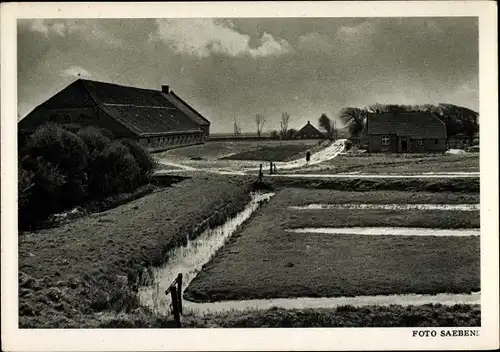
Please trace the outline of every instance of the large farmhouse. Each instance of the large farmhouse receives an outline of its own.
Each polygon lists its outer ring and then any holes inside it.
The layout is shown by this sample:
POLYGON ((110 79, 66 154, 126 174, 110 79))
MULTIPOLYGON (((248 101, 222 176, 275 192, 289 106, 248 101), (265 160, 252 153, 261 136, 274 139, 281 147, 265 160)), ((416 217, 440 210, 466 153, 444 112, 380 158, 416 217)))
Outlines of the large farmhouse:
POLYGON ((368 115, 366 125, 366 135, 368 147, 368 152, 396 152, 400 153, 417 152, 444 152, 446 149, 446 140, 447 136, 445 124, 437 117, 429 112, 390 112, 388 113, 374 113, 368 115))
POLYGON ((184 101, 166 86, 162 86, 162 91, 137 88, 89 80, 79 79, 37 107, 18 123, 19 130, 30 133, 43 123, 51 121, 62 125, 93 126, 109 129, 116 138, 129 138, 137 140, 141 145, 151 151, 159 151, 178 146, 203 143, 210 134, 210 122, 184 101))
POLYGON ((303 126, 300 130, 295 133, 293 137, 299 139, 310 139, 323 138, 324 136, 321 132, 308 121, 306 125, 303 126))

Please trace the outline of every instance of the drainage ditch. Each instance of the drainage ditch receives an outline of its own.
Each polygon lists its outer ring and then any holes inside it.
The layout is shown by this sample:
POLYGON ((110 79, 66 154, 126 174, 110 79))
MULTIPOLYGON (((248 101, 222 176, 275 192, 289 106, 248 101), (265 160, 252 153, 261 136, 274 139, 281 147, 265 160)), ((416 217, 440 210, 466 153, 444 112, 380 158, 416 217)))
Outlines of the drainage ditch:
POLYGON ((179 273, 183 273, 183 291, 201 270, 204 264, 208 262, 215 253, 224 245, 227 240, 238 228, 242 224, 246 221, 259 206, 263 202, 268 201, 275 193, 255 193, 246 207, 234 217, 225 222, 223 225, 208 229, 192 240, 186 237, 186 245, 181 247, 176 248, 167 253, 169 260, 167 264, 160 268, 152 270, 150 274, 152 281, 150 285, 140 287, 138 292, 139 300, 141 304, 150 308, 157 313, 164 314, 169 312, 170 297, 164 293, 179 273))
POLYGON ((318 210, 341 209, 356 210, 354 209, 365 210, 427 210, 460 211, 476 211, 480 210, 479 204, 378 204, 380 203, 372 204, 353 204, 355 203, 343 204, 339 203, 337 204, 333 203, 327 204, 313 203, 311 204, 296 206, 289 206, 289 209, 298 210, 318 210))

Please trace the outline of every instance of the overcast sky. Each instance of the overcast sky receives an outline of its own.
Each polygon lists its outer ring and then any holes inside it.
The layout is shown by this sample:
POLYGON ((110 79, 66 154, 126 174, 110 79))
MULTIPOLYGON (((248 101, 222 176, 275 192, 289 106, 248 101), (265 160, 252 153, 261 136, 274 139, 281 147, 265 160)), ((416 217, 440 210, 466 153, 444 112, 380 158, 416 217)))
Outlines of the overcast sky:
POLYGON ((288 19, 264 18, 259 19, 173 19, 87 20, 22 20, 18 26, 18 90, 19 116, 24 116, 36 106, 76 79, 78 74, 85 78, 145 88, 159 89, 162 84, 167 84, 211 121, 213 132, 233 132, 233 117, 237 117, 244 131, 255 131, 254 115, 259 112, 266 118, 265 130, 277 128, 282 110, 291 114, 291 127, 297 128, 309 120, 315 123, 323 111, 335 119, 343 106, 365 106, 373 103, 416 104, 447 102, 479 110, 478 74, 478 30, 476 18, 424 18, 288 19))

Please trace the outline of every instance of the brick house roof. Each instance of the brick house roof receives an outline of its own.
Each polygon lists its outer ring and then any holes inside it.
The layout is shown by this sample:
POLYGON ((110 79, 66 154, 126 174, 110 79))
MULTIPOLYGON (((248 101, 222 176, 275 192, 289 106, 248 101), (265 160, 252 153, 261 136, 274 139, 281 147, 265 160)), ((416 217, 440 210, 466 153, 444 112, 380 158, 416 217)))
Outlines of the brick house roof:
POLYGON ((400 112, 394 113, 391 112, 387 113, 373 113, 368 115, 367 120, 367 135, 394 135, 407 136, 414 139, 438 139, 447 138, 446 127, 444 123, 436 116, 429 112, 400 112))
MULTIPOLYGON (((177 104, 174 105, 161 91, 131 87, 108 83, 89 80, 79 79, 78 82, 84 86, 96 103, 102 110, 128 128, 137 135, 149 135, 201 131, 199 122, 200 118, 195 119, 177 104)), ((209 124, 208 120, 204 120, 209 124)))

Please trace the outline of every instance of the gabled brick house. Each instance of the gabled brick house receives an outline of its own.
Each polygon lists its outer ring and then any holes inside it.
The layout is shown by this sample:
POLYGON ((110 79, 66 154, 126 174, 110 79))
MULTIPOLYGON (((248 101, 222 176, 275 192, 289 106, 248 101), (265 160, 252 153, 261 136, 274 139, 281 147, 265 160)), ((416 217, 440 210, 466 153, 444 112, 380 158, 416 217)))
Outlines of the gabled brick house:
POLYGON ((446 142, 447 136, 445 124, 436 116, 429 112, 390 112, 388 113, 372 113, 367 116, 365 139, 369 153, 380 152, 404 153, 437 152, 444 152, 446 149, 446 142))
POLYGON ((54 122, 62 125, 85 126, 89 125, 109 129, 116 138, 129 138, 137 140, 141 145, 151 151, 160 151, 179 146, 203 143, 209 135, 210 122, 179 97, 166 86, 162 86, 162 90, 143 89, 89 80, 79 79, 37 107, 24 118, 17 123, 20 131, 30 133, 45 122, 54 122))
POLYGON ((322 133, 308 121, 307 124, 294 134, 293 138, 300 139, 313 139, 322 138, 324 137, 323 133, 322 133))

